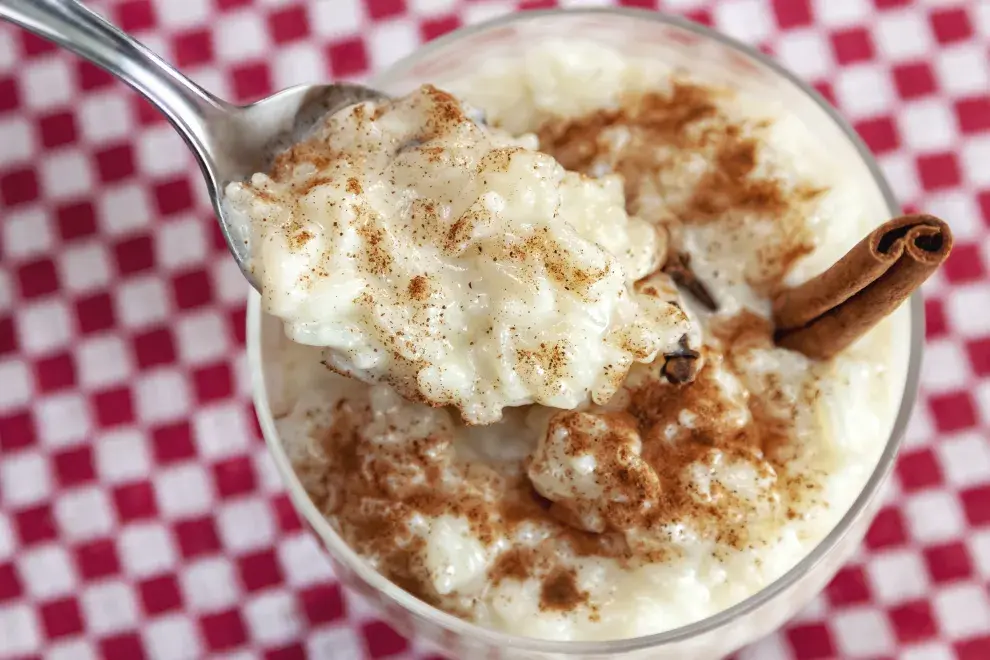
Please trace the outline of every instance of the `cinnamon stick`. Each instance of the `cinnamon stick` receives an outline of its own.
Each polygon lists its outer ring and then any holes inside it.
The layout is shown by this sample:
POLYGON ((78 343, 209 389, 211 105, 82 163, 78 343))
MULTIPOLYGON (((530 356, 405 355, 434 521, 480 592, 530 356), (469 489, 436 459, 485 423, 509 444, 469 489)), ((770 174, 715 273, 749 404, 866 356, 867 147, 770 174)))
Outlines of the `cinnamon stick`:
POLYGON ((815 359, 828 359, 847 347, 891 313, 915 291, 948 257, 952 244, 951 230, 944 221, 929 215, 906 215, 888 221, 869 234, 829 269, 804 284, 780 292, 773 300, 773 316, 776 328, 775 341, 780 346, 795 350, 815 359))

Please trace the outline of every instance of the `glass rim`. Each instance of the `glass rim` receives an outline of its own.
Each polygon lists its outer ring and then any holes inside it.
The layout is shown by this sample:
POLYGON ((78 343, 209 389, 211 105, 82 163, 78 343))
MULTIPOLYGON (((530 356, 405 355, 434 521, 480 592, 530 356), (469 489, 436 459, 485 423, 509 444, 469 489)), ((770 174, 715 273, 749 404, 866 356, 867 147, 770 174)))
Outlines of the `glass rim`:
MULTIPOLYGON (((265 441, 295 507, 320 538, 333 558, 399 607, 456 634, 471 637, 494 646, 529 652, 586 655, 624 653, 686 641, 715 630, 771 601, 812 570, 843 537, 879 491, 893 465, 917 397, 924 336, 924 304, 918 292, 909 299, 910 327, 909 362, 898 412, 883 451, 863 489, 829 533, 791 569, 751 596, 713 615, 687 625, 648 635, 600 641, 560 641, 513 635, 463 620, 413 597, 372 568, 339 535, 311 501, 298 478, 281 443, 270 408, 261 355, 262 311, 260 293, 251 289, 247 313, 247 345, 253 400, 265 441)), ((736 39, 689 20, 662 12, 622 7, 531 10, 515 12, 457 29, 425 44, 370 79, 371 86, 381 86, 386 80, 403 74, 424 57, 466 37, 511 24, 550 16, 615 15, 672 26, 720 43, 748 57, 782 77, 810 97, 842 131, 869 170, 892 218, 902 212, 892 191, 870 151, 847 121, 813 88, 768 55, 736 39)))

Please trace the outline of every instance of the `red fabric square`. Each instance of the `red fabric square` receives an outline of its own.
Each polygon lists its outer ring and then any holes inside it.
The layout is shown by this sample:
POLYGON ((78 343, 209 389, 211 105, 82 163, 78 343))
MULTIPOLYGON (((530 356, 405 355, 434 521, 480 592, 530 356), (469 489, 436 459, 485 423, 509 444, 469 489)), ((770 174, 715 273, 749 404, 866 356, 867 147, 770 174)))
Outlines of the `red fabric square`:
POLYGON ((977 196, 977 201, 980 208, 982 217, 985 224, 990 228, 990 190, 979 192, 977 196))
POLYGON ((37 361, 34 366, 35 382, 40 390, 46 393, 74 387, 76 383, 76 371, 74 362, 71 355, 67 353, 62 353, 37 361))
POLYGON ((175 277, 172 281, 173 290, 176 302, 180 309, 187 309, 205 305, 211 302, 213 298, 212 284, 206 270, 195 270, 175 277))
POLYGON ((265 660, 304 660, 308 657, 304 646, 298 643, 283 647, 265 651, 265 660))
POLYGON ((97 168, 100 179, 103 183, 110 183, 120 181, 133 175, 135 170, 132 145, 124 144, 102 150, 95 154, 97 168))
POLYGON ((896 470, 902 486, 907 492, 915 491, 927 487, 934 487, 943 483, 943 476, 940 464, 931 449, 924 448, 916 451, 902 453, 897 463, 896 470))
POLYGON ((966 346, 970 364, 975 374, 984 377, 990 376, 990 336, 988 338, 967 342, 966 346))
POLYGON ((61 451, 53 455, 53 460, 55 471, 59 484, 63 488, 67 488, 91 481, 96 479, 92 447, 89 443, 80 446, 61 451))
POLYGON ((56 209, 56 217, 61 238, 66 241, 95 234, 97 229, 94 209, 90 202, 78 202, 61 206, 56 209))
POLYGON ((63 599, 46 603, 41 606, 39 611, 46 636, 50 638, 57 638, 80 633, 84 628, 77 601, 74 597, 68 597, 63 599))
POLYGON ((406 5, 405 0, 373 0, 375 1, 365 3, 370 18, 374 20, 379 20, 396 16, 406 11, 406 5))
POLYGON ((332 44, 327 48, 327 56, 331 66, 331 75, 335 78, 342 78, 362 73, 368 68, 369 59, 362 39, 357 37, 332 44))
POLYGON ((104 428, 132 422, 134 418, 131 392, 126 386, 94 394, 92 399, 99 425, 104 428))
POLYGON ((307 618, 312 625, 337 621, 345 617, 345 606, 340 584, 325 584, 302 590, 299 595, 307 618))
POLYGON ((685 18, 699 24, 711 27, 714 23, 713 17, 711 11, 708 9, 694 9, 689 11, 685 14, 685 18))
POLYGON ((165 117, 158 111, 156 107, 139 95, 133 95, 130 97, 133 110, 138 122, 142 126, 148 126, 165 122, 165 117))
POLYGON ((248 591, 254 591, 277 585, 284 579, 276 554, 273 550, 269 549, 242 556, 238 560, 239 571, 242 583, 248 591))
POLYGON ((361 626, 361 631, 364 638, 365 644, 371 658, 381 658, 399 654, 405 652, 409 647, 408 641, 387 624, 381 621, 373 621, 361 626))
POLYGON ((126 32, 132 32, 155 27, 156 21, 153 4, 150 0, 128 0, 116 6, 116 21, 120 28, 126 32))
POLYGON ((873 549, 900 545, 904 544, 907 537, 902 513, 898 509, 887 507, 879 512, 872 523, 866 535, 865 540, 868 546, 873 549))
POLYGON ((176 65, 181 68, 211 63, 214 56, 212 34, 207 28, 185 32, 176 36, 172 43, 172 48, 176 65))
POLYGON ((909 99, 931 94, 935 92, 937 87, 936 80, 931 67, 927 62, 919 62, 915 63, 903 64, 894 66, 892 71, 896 88, 900 96, 905 99, 909 99))
POLYGON ((84 544, 75 549, 76 563, 82 576, 87 580, 91 580, 119 573, 120 565, 114 541, 110 539, 103 539, 84 544))
POLYGON ((138 588, 142 605, 146 614, 150 616, 161 614, 169 610, 182 610, 182 597, 175 575, 164 575, 140 582, 138 588))
POLYGON ((957 660, 985 660, 990 657, 990 635, 983 636, 962 641, 956 643, 955 648, 957 656, 957 660))
POLYGON ((938 429, 943 432, 953 432, 971 427, 976 424, 977 414, 970 393, 966 392, 959 392, 947 394, 930 396, 928 401, 938 429))
POLYGON ((34 423, 30 412, 24 411, 0 416, 0 450, 9 451, 34 445, 37 441, 34 423))
POLYGON ((155 261, 153 244, 150 235, 143 235, 129 238, 119 242, 114 247, 114 253, 119 273, 126 275, 150 269, 154 266, 155 261))
POLYGON ((231 497, 237 495, 251 493, 256 489, 257 483, 255 473, 251 459, 247 456, 240 456, 216 463, 213 467, 214 477, 219 494, 223 497, 231 497))
POLYGON ((945 335, 947 331, 947 319, 942 301, 933 299, 925 299, 926 338, 930 340, 945 335))
POLYGON ((879 117, 855 123, 855 129, 874 154, 881 154, 900 148, 900 137, 897 129, 890 117, 879 117))
POLYGON ((420 32, 421 38, 425 41, 429 41, 454 30, 461 26, 461 20, 455 15, 425 20, 420 24, 420 32))
POLYGON ((242 101, 251 101, 269 95, 273 91, 269 68, 266 63, 261 62, 235 67, 232 72, 233 89, 236 99, 242 101))
POLYGON ((950 282, 958 283, 985 279, 987 275, 978 246, 970 243, 955 243, 950 256, 943 266, 944 273, 950 282))
POLYGON ((77 136, 74 113, 62 111, 50 114, 40 118, 38 124, 43 146, 47 148, 52 148, 73 142, 77 136))
POLYGON ((917 166, 922 184, 926 191, 931 191, 956 186, 961 182, 961 174, 955 154, 949 153, 925 155, 917 157, 917 166))
POLYGON ((832 45, 838 62, 843 65, 858 62, 872 60, 875 56, 875 50, 871 36, 865 28, 856 27, 834 32, 831 36, 832 45))
POLYGON ((10 600, 20 598, 23 592, 23 585, 12 562, 0 564, 0 603, 10 600))
POLYGON ((969 553, 964 544, 960 542, 953 542, 924 549, 924 555, 931 576, 937 582, 944 582, 967 579, 973 576, 973 568, 969 553))
POLYGON ((990 485, 971 488, 960 493, 961 498, 966 516, 971 525, 979 525, 990 524, 990 485))
POLYGON ((200 628, 210 651, 218 651, 239 646, 245 642, 247 637, 243 621, 238 610, 231 610, 206 616, 200 618, 200 628))
POLYGON ((191 459, 196 456, 196 448, 192 438, 192 431, 189 422, 184 421, 153 429, 151 434, 155 458, 156 462, 162 465, 191 459))
POLYGON ((141 519, 154 519, 158 514, 156 499, 153 487, 149 482, 141 481, 116 487, 113 492, 113 498, 118 517, 123 523, 141 519))
POLYGON ((230 312, 229 321, 229 325, 231 333, 239 344, 243 345, 246 341, 246 307, 242 306, 230 312))
POLYGON ((274 11, 268 18, 271 35, 276 43, 281 44, 305 38, 310 34, 308 15, 304 6, 298 5, 274 11))
POLYGON ((18 349, 18 345, 16 331, 14 325, 13 318, 9 317, 0 317, 0 356, 10 353, 15 353, 18 349))
POLYGON ((862 567, 856 566, 849 566, 840 570, 825 590, 830 602, 834 606, 848 605, 858 603, 869 602, 871 598, 871 593, 862 567))
POLYGON ((180 550, 183 556, 187 560, 200 555, 216 553, 220 548, 219 537, 212 517, 202 517, 202 518, 182 520, 174 525, 174 532, 178 542, 180 550))
POLYGON ((169 364, 175 361, 176 353, 171 332, 166 328, 158 328, 133 337, 133 346, 139 366, 143 369, 162 364, 169 364))
POLYGON ((226 399, 233 395, 234 391, 233 378, 228 364, 224 362, 211 366, 198 369, 194 372, 193 376, 197 399, 201 405, 212 401, 226 399))
POLYGON ((973 36, 973 28, 965 7, 942 9, 933 11, 930 17, 932 26, 937 40, 943 44, 967 40, 973 36))
POLYGON ((154 189, 154 195, 159 213, 163 215, 169 215, 185 211, 191 208, 193 204, 192 192, 186 179, 178 179, 156 185, 154 189))
POLYGON ((45 54, 56 52, 58 47, 53 43, 27 31, 18 31, 17 33, 20 38, 21 48, 24 54, 29 57, 34 57, 45 54))
POLYGON ((43 296, 57 291, 59 287, 59 280, 54 263, 50 258, 44 257, 22 265, 17 271, 21 294, 23 298, 28 299, 43 296))
POLYGON ((78 328, 84 334, 110 329, 116 325, 115 314, 110 296, 106 293, 100 293, 77 300, 75 304, 78 328))
POLYGON ((57 535, 51 509, 49 504, 43 504, 28 509, 24 509, 14 513, 14 522, 22 545, 26 546, 41 542, 55 539, 57 535))
POLYGON ((11 77, 0 78, 0 112, 8 111, 20 107, 20 101, 18 88, 15 79, 11 77))
POLYGON ((102 656, 103 660, 143 660, 147 657, 144 651, 140 636, 135 633, 123 633, 118 635, 100 640, 99 645, 102 652, 102 656))
POLYGON ((27 168, 23 168, 0 174, 0 200, 4 205, 11 207, 34 201, 39 197, 39 187, 35 170, 27 168))
POLYGON ((786 631, 786 635, 798 657, 808 660, 823 658, 831 658, 835 656, 835 647, 829 629, 823 624, 803 624, 793 626, 786 631))
POLYGON ((955 111, 959 124, 960 130, 965 134, 982 132, 990 130, 990 96, 979 96, 955 101, 955 111))
POLYGON ((784 29, 792 28, 811 25, 813 22, 813 14, 810 0, 772 0, 772 6, 779 26, 784 29))
POLYGON ((303 528, 302 522, 294 507, 286 495, 280 495, 273 500, 273 504, 280 531, 286 533, 297 531, 303 528))
POLYGON ((899 605, 889 610, 888 615, 898 641, 903 644, 915 643, 932 638, 938 634, 936 622, 929 603, 924 601, 916 601, 899 605))
POLYGON ((75 65, 76 80, 78 85, 82 90, 87 91, 109 85, 115 83, 115 78, 102 69, 85 60, 77 59, 75 65))

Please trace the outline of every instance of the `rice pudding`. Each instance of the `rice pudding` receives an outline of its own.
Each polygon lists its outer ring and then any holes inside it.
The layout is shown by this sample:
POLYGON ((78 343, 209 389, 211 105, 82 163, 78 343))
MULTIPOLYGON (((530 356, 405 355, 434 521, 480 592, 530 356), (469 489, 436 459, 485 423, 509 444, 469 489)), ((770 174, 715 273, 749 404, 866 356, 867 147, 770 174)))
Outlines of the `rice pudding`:
MULTIPOLYGON (((311 341, 287 325, 291 339, 280 345, 273 407, 282 441, 309 496, 348 543, 388 578, 420 599, 482 625, 520 635, 565 640, 617 639, 659 632, 703 619, 759 591, 798 562, 827 534, 862 489, 888 437, 903 386, 903 317, 890 317, 839 356, 820 362, 774 345, 770 300, 777 288, 802 282, 830 266, 878 221, 863 215, 858 187, 803 128, 779 108, 667 69, 659 63, 626 58, 594 44, 569 42, 541 47, 443 86, 484 113, 490 133, 535 155, 536 148, 580 186, 611 187, 611 217, 627 230, 648 222, 658 239, 637 272, 625 247, 636 243, 589 214, 569 213, 565 229, 591 246, 586 253, 613 262, 634 311, 605 327, 602 337, 638 323, 651 332, 645 299, 661 302, 651 355, 631 358, 612 392, 594 396, 591 384, 571 401, 491 395, 478 406, 420 400, 370 368, 359 383, 324 365, 329 337, 311 341)), ((463 184, 460 208, 470 208, 485 192, 463 184)), ((461 302, 459 288, 438 293, 438 301, 461 302)), ((570 318, 558 291, 553 315, 570 318)), ((407 287, 386 277, 377 286, 407 287)), ((516 231, 508 214, 501 231, 516 231)), ((251 183, 267 193, 267 180, 251 183)))

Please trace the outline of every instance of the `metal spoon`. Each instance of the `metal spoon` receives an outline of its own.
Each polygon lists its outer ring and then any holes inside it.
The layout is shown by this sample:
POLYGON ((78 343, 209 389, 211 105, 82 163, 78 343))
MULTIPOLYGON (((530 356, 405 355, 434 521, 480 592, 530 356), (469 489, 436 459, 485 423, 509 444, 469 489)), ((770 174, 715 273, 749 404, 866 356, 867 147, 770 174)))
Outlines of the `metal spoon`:
POLYGON ((85 58, 131 86, 159 109, 182 136, 198 160, 225 239, 243 274, 256 289, 261 289, 251 269, 250 230, 226 213, 223 202, 224 189, 229 182, 248 179, 253 173, 266 170, 274 154, 299 139, 320 119, 331 112, 358 102, 385 98, 382 93, 354 84, 305 85, 289 88, 248 106, 236 106, 215 97, 179 73, 151 51, 75 0, 0 0, 0 17, 55 43, 85 58))

